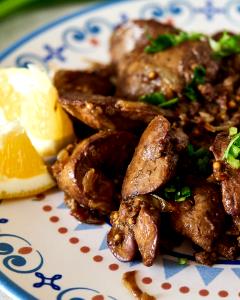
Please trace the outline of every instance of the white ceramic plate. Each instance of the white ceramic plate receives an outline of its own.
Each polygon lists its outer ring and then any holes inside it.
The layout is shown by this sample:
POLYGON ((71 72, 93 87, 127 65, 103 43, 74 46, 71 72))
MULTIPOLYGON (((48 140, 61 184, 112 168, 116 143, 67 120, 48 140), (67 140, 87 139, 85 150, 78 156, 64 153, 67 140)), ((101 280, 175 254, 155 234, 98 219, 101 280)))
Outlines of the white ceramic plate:
MULTIPOLYGON (((184 248, 177 249, 168 255, 159 258, 153 267, 147 268, 138 262, 130 263, 121 263, 112 256, 106 245, 106 234, 109 229, 109 225, 97 226, 81 224, 71 217, 68 210, 63 203, 63 192, 56 191, 44 196, 44 199, 38 198, 14 201, 2 201, 0 207, 0 287, 17 299, 68 300, 93 299, 91 300, 112 299, 124 300, 132 299, 121 283, 121 275, 128 270, 139 270, 137 279, 140 286, 158 299, 189 299, 194 300, 206 298, 214 300, 223 298, 232 299, 240 299, 240 261, 221 261, 212 268, 195 264, 190 253, 184 248), (180 265, 176 262, 178 257, 188 257, 188 265, 180 265)), ((235 31, 239 29, 240 19, 240 1, 213 1, 209 0, 195 1, 186 0, 180 1, 149 1, 115 1, 100 3, 92 7, 81 10, 45 26, 25 37, 4 51, 0 54, 1 66, 25 66, 29 63, 35 63, 50 71, 61 67, 68 68, 82 68, 87 66, 90 61, 97 61, 106 62, 108 58, 108 40, 111 32, 115 25, 130 18, 153 18, 172 23, 187 30, 207 32, 214 32, 224 28, 235 31)))

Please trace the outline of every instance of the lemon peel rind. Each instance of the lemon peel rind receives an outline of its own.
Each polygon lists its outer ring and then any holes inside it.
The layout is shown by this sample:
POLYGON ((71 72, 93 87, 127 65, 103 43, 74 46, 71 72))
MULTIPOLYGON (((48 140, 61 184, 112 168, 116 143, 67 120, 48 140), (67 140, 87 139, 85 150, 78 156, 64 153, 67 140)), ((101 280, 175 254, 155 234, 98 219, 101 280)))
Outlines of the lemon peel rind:
POLYGON ((31 178, 27 178, 23 179, 13 178, 5 180, 1 182, 0 183, 0 199, 10 199, 27 197, 36 195, 36 194, 44 192, 50 189, 56 185, 55 181, 52 178, 49 173, 43 173, 45 174, 38 175, 31 178))

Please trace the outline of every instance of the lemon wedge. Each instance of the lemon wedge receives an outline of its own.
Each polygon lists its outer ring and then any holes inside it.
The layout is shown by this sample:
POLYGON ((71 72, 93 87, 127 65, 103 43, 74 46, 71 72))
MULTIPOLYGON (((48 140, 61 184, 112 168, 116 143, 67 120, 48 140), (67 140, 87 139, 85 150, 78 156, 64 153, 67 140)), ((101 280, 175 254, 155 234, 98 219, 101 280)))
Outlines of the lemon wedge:
POLYGON ((28 69, 22 68, 8 68, 0 69, 0 108, 2 109, 6 119, 10 121, 14 120, 18 120, 25 130, 33 145, 42 157, 47 158, 45 157, 55 156, 59 150, 72 141, 74 137, 73 127, 71 121, 58 102, 58 94, 56 89, 48 77, 46 73, 32 66, 28 69))
POLYGON ((2 125, 1 123, 0 134, 0 199, 14 198, 30 196, 47 190, 56 184, 48 172, 47 168, 39 154, 33 146, 24 129, 16 122, 9 122, 2 125))

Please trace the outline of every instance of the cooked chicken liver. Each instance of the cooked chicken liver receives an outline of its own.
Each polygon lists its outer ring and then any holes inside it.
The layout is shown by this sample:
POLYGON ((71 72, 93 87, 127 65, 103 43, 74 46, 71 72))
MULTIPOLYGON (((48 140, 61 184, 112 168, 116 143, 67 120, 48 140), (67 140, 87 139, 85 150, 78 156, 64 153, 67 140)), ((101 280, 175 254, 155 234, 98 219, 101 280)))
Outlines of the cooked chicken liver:
POLYGON ((159 239, 159 235, 158 230, 159 230, 160 212, 153 206, 149 207, 143 206, 141 208, 134 227, 134 235, 140 252, 144 263, 147 266, 151 266, 155 257, 156 257, 158 246, 159 239))
POLYGON ((186 200, 181 203, 176 203, 177 209, 173 211, 171 215, 172 223, 177 232, 182 234, 192 240, 195 244, 199 246, 208 252, 212 250, 213 244, 219 236, 223 227, 224 217, 224 212, 223 208, 221 204, 221 196, 220 192, 215 184, 209 183, 206 181, 197 184, 193 189, 193 196, 191 200, 186 200))
POLYGON ((79 202, 79 204, 98 211, 105 214, 110 212, 114 207, 114 198, 115 186, 114 179, 118 180, 125 170, 130 158, 136 142, 134 136, 127 132, 102 131, 84 140, 77 145, 70 156, 62 162, 61 158, 53 165, 53 172, 60 188, 71 198, 79 202), (61 169, 59 172, 59 164, 61 169))
POLYGON ((111 214, 111 219, 112 227, 108 235, 108 245, 113 254, 121 261, 131 261, 136 256, 138 248, 139 249, 143 262, 147 266, 151 266, 157 254, 159 234, 160 210, 153 205, 152 196, 139 196, 128 200, 123 200, 120 205, 119 211, 116 211, 111 214))
POLYGON ((149 36, 156 38, 159 34, 172 33, 176 33, 179 31, 175 27, 166 24, 160 23, 152 19, 153 20, 135 20, 131 21, 131 20, 126 23, 122 24, 115 29, 111 37, 110 44, 110 50, 112 62, 115 64, 122 61, 120 60, 128 53, 132 51, 137 48, 143 49, 149 42, 149 36))
POLYGON ((73 116, 94 129, 102 130, 109 129, 128 130, 132 131, 136 129, 144 127, 148 123, 156 116, 164 112, 168 117, 172 113, 164 111, 160 108, 150 104, 139 102, 131 102, 119 98, 102 96, 100 95, 90 95, 78 92, 74 92, 65 92, 60 96, 59 101, 63 108, 73 116))
POLYGON ((222 200, 225 210, 229 215, 236 216, 240 216, 240 170, 232 168, 228 163, 223 160, 224 153, 230 141, 228 134, 224 132, 220 132, 216 137, 211 149, 214 154, 216 160, 220 162, 221 166, 220 175, 216 179, 220 181, 222 189, 222 200))
POLYGON ((108 69, 101 68, 96 70, 88 70, 83 71, 77 70, 60 70, 55 74, 54 79, 54 83, 60 95, 63 93, 75 91, 87 94, 112 95, 114 91, 114 85, 111 83, 108 69))
POLYGON ((177 151, 174 147, 174 141, 170 123, 162 116, 156 116, 150 123, 142 135, 131 162, 128 167, 124 180, 122 188, 122 195, 124 199, 138 195, 146 194, 156 190, 165 184, 174 174, 178 157, 177 151))
POLYGON ((81 222, 89 224, 103 224, 105 221, 102 215, 96 210, 90 209, 87 207, 80 205, 75 199, 71 198, 66 194, 65 193, 64 202, 70 210, 70 214, 74 217, 81 222))
POLYGON ((211 81, 215 79, 219 68, 218 62, 212 58, 212 54, 211 49, 208 43, 203 41, 191 41, 179 45, 154 54, 149 54, 137 49, 123 58, 118 66, 117 73, 117 95, 121 97, 125 97, 129 99, 137 100, 141 96, 155 92, 161 91, 168 99, 175 97, 176 95, 181 96, 184 88, 191 81, 193 77, 194 70, 196 66, 202 66, 206 68, 206 81, 211 81))

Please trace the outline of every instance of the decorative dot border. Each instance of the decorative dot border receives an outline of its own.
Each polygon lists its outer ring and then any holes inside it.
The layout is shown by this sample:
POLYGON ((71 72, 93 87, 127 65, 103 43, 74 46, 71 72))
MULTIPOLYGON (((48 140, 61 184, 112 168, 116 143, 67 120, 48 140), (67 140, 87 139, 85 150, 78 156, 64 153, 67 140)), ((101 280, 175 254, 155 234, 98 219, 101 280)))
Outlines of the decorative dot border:
POLYGON ((75 244, 79 243, 79 238, 75 237, 71 237, 70 239, 69 237, 69 241, 71 244, 75 244))
POLYGON ((59 217, 55 216, 52 216, 48 219, 52 222, 55 223, 59 221, 59 217))
POLYGON ((93 255, 93 260, 96 262, 102 262, 104 258, 102 257, 104 256, 99 255, 95 255, 94 257, 93 255))
POLYGON ((82 246, 80 249, 81 252, 85 254, 89 252, 90 252, 90 247, 86 246, 82 246))
POLYGON ((119 269, 119 265, 115 263, 113 263, 108 266, 109 270, 114 271, 118 270, 119 269))
POLYGON ((229 295, 227 291, 223 290, 219 291, 218 294, 219 296, 224 298, 227 297, 229 296, 227 295, 229 295))
POLYGON ((167 282, 163 282, 165 283, 162 283, 161 287, 163 288, 161 289, 168 290, 172 288, 172 287, 171 283, 167 282))
POLYGON ((58 231, 60 234, 64 234, 68 232, 68 229, 65 227, 60 227, 59 226, 58 231))
POLYGON ((93 297, 92 296, 91 300, 104 300, 104 296, 100 295, 97 295, 93 297))
MULTIPOLYGON (((214 295, 219 297, 220 298, 228 298, 230 295, 228 291, 224 290, 220 290, 214 295)), ((208 297, 208 296, 213 294, 213 293, 206 289, 201 289, 198 291, 198 295, 204 297, 202 298, 208 297)), ((169 291, 173 288, 172 283, 168 282, 163 282, 160 286, 163 290, 168 291, 169 291)), ((190 287, 186 286, 182 286, 178 288, 178 289, 181 294, 186 294, 186 295, 191 291, 190 287)), ((152 284, 154 280, 150 277, 143 277, 141 280, 143 284, 148 285, 152 284)), ((104 259, 105 258, 101 255, 94 255, 93 257, 92 255, 92 260, 97 263, 101 263, 104 259)), ((108 269, 111 271, 116 271, 120 268, 119 264, 115 263, 112 263, 108 265, 108 269)), ((91 250, 89 246, 85 245, 84 245, 80 247, 80 251, 82 254, 86 254, 90 252, 91 250)), ((72 236, 68 240, 70 244, 74 244, 76 245, 80 243, 80 239, 77 237, 72 236)), ((57 223, 60 219, 57 215, 53 215, 49 217, 49 221, 52 223, 57 223)), ((47 213, 52 211, 53 209, 51 205, 44 205, 43 207, 42 205, 42 210, 47 213)), ((58 232, 63 235, 70 231, 65 227, 59 227, 58 232)), ((93 299, 92 297, 92 300, 103 300, 102 295, 98 295, 93 299)), ((240 293, 239 291, 238 296, 240 299, 240 293)))
POLYGON ((25 255, 31 253, 33 249, 31 248, 33 247, 22 247, 18 249, 18 253, 22 255, 25 255))
MULTIPOLYGON (((200 289, 198 292, 199 295, 203 297, 206 297, 213 294, 213 293, 206 289, 200 289)), ((217 295, 216 294, 213 296, 218 296, 218 297, 223 298, 228 298, 226 297, 230 296, 228 291, 224 290, 219 290, 221 291, 217 292, 217 295)), ((161 288, 166 291, 171 289, 172 288, 172 284, 169 282, 164 282, 161 284, 161 288)), ((190 292, 190 288, 187 286, 183 286, 179 287, 179 292, 183 294, 188 294, 190 292)), ((240 296, 240 291, 238 294, 239 298, 240 296)))
POLYGON ((201 289, 200 291, 199 289, 199 295, 205 297, 209 295, 209 291, 205 289, 201 289))
POLYGON ((147 284, 147 285, 152 283, 152 278, 148 277, 144 277, 142 280, 142 283, 147 284))
POLYGON ((189 293, 190 292, 190 288, 186 286, 183 286, 179 288, 179 292, 185 294, 189 293))
POLYGON ((45 205, 42 207, 43 211, 48 212, 52 210, 52 206, 49 205, 45 205))

